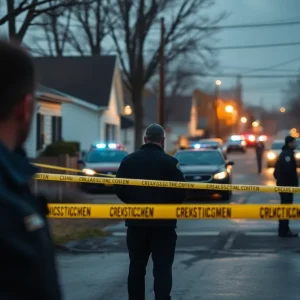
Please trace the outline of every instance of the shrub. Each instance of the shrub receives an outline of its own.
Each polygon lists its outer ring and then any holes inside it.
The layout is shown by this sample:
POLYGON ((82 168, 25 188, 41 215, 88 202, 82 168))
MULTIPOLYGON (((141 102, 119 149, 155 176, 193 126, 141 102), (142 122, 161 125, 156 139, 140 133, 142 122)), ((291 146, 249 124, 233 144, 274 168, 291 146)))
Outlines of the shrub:
POLYGON ((46 147, 42 153, 39 155, 42 157, 58 157, 56 156, 67 154, 72 157, 77 155, 76 154, 79 152, 80 147, 80 143, 76 142, 68 142, 63 141, 59 142, 56 142, 46 146, 46 147))

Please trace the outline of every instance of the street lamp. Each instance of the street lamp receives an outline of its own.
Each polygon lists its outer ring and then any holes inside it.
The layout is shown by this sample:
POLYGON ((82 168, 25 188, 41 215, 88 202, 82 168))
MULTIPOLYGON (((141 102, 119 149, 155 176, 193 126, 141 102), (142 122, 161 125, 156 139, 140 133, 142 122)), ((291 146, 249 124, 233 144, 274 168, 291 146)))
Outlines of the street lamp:
POLYGON ((259 126, 259 122, 258 121, 254 121, 252 124, 253 127, 258 127, 259 126))
POLYGON ((128 105, 124 107, 124 114, 127 115, 131 115, 132 113, 132 109, 130 105, 128 105))
POLYGON ((280 112, 284 113, 286 110, 284 107, 281 107, 280 110, 280 112))
POLYGON ((228 105, 225 107, 225 111, 228 113, 233 113, 234 109, 232 105, 228 105))
POLYGON ((222 82, 220 81, 222 80, 216 80, 215 83, 217 86, 220 86, 222 82))
POLYGON ((247 123, 247 118, 246 117, 242 117, 241 119, 241 123, 245 123, 243 124, 247 123))

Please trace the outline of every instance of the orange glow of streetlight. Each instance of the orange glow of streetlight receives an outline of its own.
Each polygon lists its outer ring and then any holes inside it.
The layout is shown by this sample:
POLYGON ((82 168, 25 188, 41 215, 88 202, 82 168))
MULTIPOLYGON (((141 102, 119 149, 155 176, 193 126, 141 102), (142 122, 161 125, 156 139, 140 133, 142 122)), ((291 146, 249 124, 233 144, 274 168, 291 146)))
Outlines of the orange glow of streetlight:
POLYGON ((127 115, 131 115, 132 111, 132 110, 131 106, 128 105, 124 107, 124 114, 127 115))
POLYGON ((234 109, 232 105, 228 105, 225 107, 225 111, 228 113, 232 113, 234 110, 234 109))
POLYGON ((281 107, 280 110, 280 112, 284 113, 286 110, 284 107, 281 107))
POLYGON ((216 80, 215 83, 217 86, 220 86, 222 82, 220 81, 222 80, 216 80))
POLYGON ((259 126, 259 122, 258 121, 254 121, 252 124, 253 127, 258 127, 259 126))
POLYGON ((241 122, 245 124, 246 122, 247 124, 247 118, 246 117, 242 117, 241 120, 241 122))

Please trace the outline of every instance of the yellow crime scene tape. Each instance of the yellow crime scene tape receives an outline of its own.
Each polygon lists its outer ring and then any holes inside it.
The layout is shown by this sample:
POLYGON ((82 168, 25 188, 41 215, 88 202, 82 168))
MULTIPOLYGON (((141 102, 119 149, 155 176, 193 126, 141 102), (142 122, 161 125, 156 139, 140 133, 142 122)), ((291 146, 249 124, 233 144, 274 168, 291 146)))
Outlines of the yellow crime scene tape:
POLYGON ((253 219, 270 220, 289 219, 300 220, 300 205, 258 205, 254 204, 232 205, 148 205, 96 204, 49 204, 50 213, 48 217, 53 218, 99 219, 253 219))
POLYGON ((239 191, 246 192, 283 193, 300 193, 300 187, 274 186, 251 185, 223 184, 202 183, 192 182, 177 182, 169 181, 147 180, 136 179, 118 178, 108 178, 89 176, 68 175, 56 174, 41 173, 37 173, 34 177, 36 180, 53 181, 96 184, 113 185, 141 186, 146 187, 171 188, 196 189, 210 190, 223 191, 239 191))
MULTIPOLYGON (((51 169, 58 170, 66 171, 71 172, 80 173, 84 173, 83 170, 75 169, 71 168, 68 168, 57 166, 50 165, 46 164, 34 163, 32 164, 38 167, 51 169)), ((96 175, 108 177, 115 177, 115 175, 112 175, 100 173, 95 173, 96 175)))

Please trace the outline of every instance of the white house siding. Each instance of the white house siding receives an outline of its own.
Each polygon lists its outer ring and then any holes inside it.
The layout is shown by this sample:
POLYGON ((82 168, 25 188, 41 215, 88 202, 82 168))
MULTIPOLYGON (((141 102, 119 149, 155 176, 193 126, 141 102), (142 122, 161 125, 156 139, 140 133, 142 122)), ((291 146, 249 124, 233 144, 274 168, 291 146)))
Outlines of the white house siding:
POLYGON ((99 122, 99 114, 97 111, 83 107, 83 106, 73 103, 62 103, 62 136, 65 141, 75 141, 79 142, 81 147, 81 151, 87 151, 91 145, 93 143, 101 141, 101 136, 99 122))
POLYGON ((36 145, 36 129, 37 131, 36 125, 37 127, 36 120, 36 114, 39 113, 45 116, 44 123, 44 131, 46 135, 46 141, 45 145, 47 145, 51 144, 52 140, 52 122, 51 120, 52 116, 61 116, 61 104, 57 103, 53 103, 41 101, 39 101, 36 106, 35 112, 33 118, 30 132, 27 140, 25 144, 25 150, 26 150, 29 157, 33 158, 37 156, 36 145))
POLYGON ((121 132, 121 144, 125 147, 127 152, 130 153, 134 152, 134 136, 135 136, 134 132, 134 128, 130 128, 126 129, 122 129, 121 132))
POLYGON ((110 98, 109 105, 108 109, 102 113, 100 120, 101 124, 100 123, 101 133, 101 137, 105 137, 105 126, 106 124, 115 125, 116 127, 115 138, 114 142, 119 143, 120 143, 120 137, 121 139, 120 132, 120 117, 118 109, 117 99, 117 95, 115 89, 115 85, 113 85, 111 92, 110 98))

